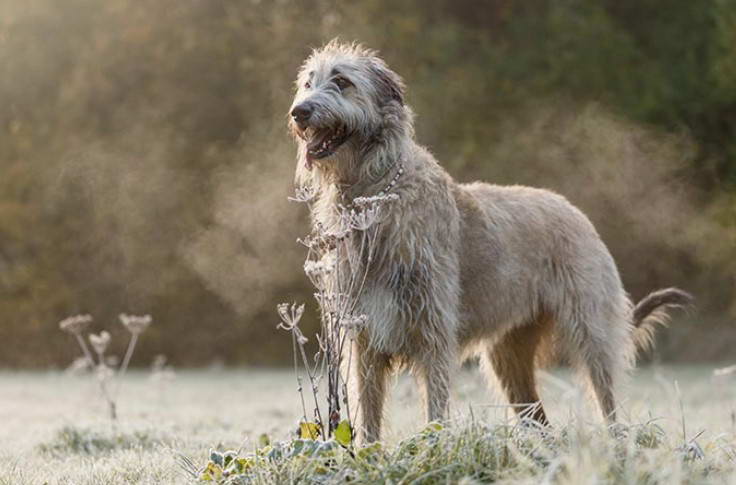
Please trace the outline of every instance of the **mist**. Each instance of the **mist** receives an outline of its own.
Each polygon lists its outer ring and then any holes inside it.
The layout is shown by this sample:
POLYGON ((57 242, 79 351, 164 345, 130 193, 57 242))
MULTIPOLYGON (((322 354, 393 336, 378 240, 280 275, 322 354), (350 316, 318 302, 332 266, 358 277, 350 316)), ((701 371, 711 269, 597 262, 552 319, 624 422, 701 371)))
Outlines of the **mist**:
MULTIPOLYGON (((496 6, 473 16, 476 7, 446 2, 400 6, 377 0, 358 5, 335 5, 328 1, 260 3, 163 2, 145 5, 125 0, 100 4, 74 0, 62 6, 50 0, 5 3, 0 7, 0 61, 11 73, 0 81, 0 127, 0 320, 0 337, 12 344, 0 357, 3 366, 64 366, 72 359, 71 350, 57 336, 57 322, 70 314, 92 312, 98 329, 111 328, 118 313, 151 313, 155 321, 139 350, 143 363, 164 352, 175 365, 238 364, 284 364, 291 360, 290 339, 276 330, 275 304, 285 301, 314 302, 302 268, 304 252, 295 239, 308 231, 308 214, 303 206, 290 203, 296 148, 286 131, 286 112, 293 96, 293 78, 310 49, 338 36, 377 48, 408 85, 408 102, 416 113, 417 138, 457 180, 546 187, 561 193, 588 215, 615 256, 626 287, 635 300, 660 287, 679 286, 697 295, 697 309, 660 334, 656 358, 683 361, 727 357, 734 343, 736 234, 734 190, 728 178, 733 162, 729 133, 711 129, 712 120, 696 113, 721 113, 729 93, 702 94, 712 91, 694 66, 679 64, 624 39, 643 34, 631 23, 611 21, 624 13, 602 7, 593 13, 553 2, 538 12, 496 6), (565 45, 571 28, 580 38, 561 56, 551 45, 565 45), (578 15, 590 15, 591 32, 576 31, 578 15), (695 113, 686 111, 696 100, 712 103, 695 113), (676 84, 687 72, 688 90, 676 84), (611 64, 607 55, 630 63, 611 64), (518 32, 533 32, 537 43, 518 32)), ((309 312, 304 325, 315 327, 315 314, 309 312)))

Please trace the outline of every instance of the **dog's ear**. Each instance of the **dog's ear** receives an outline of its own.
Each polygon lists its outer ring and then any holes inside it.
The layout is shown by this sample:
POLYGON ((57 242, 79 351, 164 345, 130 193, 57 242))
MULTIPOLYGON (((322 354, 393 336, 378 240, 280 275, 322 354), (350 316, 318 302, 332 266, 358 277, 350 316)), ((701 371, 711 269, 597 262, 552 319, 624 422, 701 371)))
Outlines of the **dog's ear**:
POLYGON ((404 106, 404 98, 405 86, 403 81, 399 75, 394 72, 380 59, 374 59, 371 65, 371 70, 376 79, 376 86, 378 86, 378 94, 381 99, 387 101, 395 101, 404 106))

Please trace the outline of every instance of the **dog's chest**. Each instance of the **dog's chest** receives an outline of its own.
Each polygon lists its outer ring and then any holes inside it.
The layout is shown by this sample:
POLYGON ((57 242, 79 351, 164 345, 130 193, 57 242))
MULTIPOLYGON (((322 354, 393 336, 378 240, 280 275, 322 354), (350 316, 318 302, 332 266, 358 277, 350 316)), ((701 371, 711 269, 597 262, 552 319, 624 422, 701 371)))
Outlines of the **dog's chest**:
MULTIPOLYGON (((431 305, 431 288, 428 282, 428 274, 422 269, 423 265, 410 257, 416 252, 406 246, 406 242, 396 241, 383 241, 381 248, 375 248, 370 259, 364 256, 363 261, 369 263, 363 272, 364 280, 353 295, 356 311, 366 316, 366 324, 364 331, 371 347, 378 351, 396 355, 412 353, 407 349, 415 348, 425 336, 422 331, 422 322, 426 321, 431 305)), ((343 282, 342 287, 349 282, 343 282)))
MULTIPOLYGON (((442 313, 441 306, 447 303, 447 295, 438 288, 455 276, 447 267, 451 246, 436 226, 428 226, 415 219, 403 220, 401 211, 395 211, 366 231, 352 230, 347 238, 338 243, 331 251, 338 270, 332 274, 332 290, 351 301, 345 306, 352 310, 351 318, 366 316, 363 331, 370 346, 376 350, 394 355, 411 354, 413 349, 420 348, 434 337, 430 333, 439 326, 442 313)), ((321 228, 336 226, 338 221, 326 217, 320 220, 321 228)))

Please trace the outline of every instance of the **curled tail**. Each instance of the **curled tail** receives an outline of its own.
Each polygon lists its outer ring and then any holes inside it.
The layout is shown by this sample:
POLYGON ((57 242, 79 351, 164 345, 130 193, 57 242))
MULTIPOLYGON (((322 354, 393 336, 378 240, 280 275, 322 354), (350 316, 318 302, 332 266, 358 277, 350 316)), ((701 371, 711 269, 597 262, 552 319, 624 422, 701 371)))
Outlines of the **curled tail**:
POLYGON ((675 288, 666 288, 651 293, 642 299, 635 307, 633 311, 633 324, 635 328, 634 336, 638 350, 644 350, 652 347, 654 334, 657 325, 667 325, 670 317, 666 310, 673 308, 681 308, 690 306, 694 300, 693 296, 682 290, 675 288))

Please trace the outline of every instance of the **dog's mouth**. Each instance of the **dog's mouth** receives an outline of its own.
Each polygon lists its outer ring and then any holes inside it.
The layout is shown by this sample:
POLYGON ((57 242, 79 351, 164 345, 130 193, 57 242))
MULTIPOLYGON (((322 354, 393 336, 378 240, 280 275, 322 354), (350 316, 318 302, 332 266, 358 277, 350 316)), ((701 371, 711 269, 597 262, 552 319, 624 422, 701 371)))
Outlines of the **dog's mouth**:
POLYGON ((304 137, 307 143, 307 168, 310 169, 313 161, 323 159, 335 153, 340 146, 350 137, 344 124, 334 128, 323 128, 319 129, 307 128, 304 133, 304 137))

